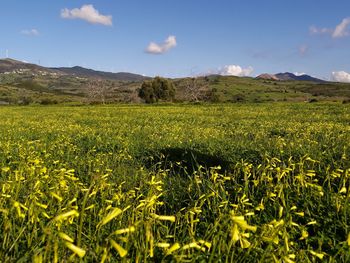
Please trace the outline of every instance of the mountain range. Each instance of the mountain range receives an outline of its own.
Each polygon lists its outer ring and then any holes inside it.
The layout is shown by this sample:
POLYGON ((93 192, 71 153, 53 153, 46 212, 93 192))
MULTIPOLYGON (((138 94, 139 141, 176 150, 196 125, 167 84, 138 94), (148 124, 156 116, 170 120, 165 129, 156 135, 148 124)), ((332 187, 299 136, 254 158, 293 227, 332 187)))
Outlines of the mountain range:
MULTIPOLYGON (((108 80, 125 81, 140 81, 150 78, 138 74, 123 72, 114 73, 110 72, 99 71, 78 66, 70 67, 55 67, 53 68, 40 66, 35 64, 28 63, 8 58, 9 59, 0 59, 0 73, 17 73, 24 72, 28 71, 34 74, 46 72, 48 74, 66 75, 85 78, 92 78, 108 80)), ((301 75, 296 75, 292 73, 286 72, 285 73, 271 74, 262 74, 256 77, 258 79, 270 80, 291 81, 307 81, 321 83, 326 81, 305 74, 301 75)))
POLYGON ((326 81, 304 74, 300 75, 296 75, 292 73, 288 72, 284 72, 286 73, 271 74, 267 74, 267 73, 257 76, 257 79, 273 80, 286 81, 309 81, 313 82, 322 83, 326 81))
POLYGON ((33 74, 39 73, 43 74, 43 73, 59 75, 68 75, 85 78, 94 78, 107 80, 130 81, 140 81, 149 78, 141 75, 125 72, 121 72, 117 73, 98 71, 77 66, 73 67, 59 67, 53 68, 45 67, 34 64, 24 62, 12 59, 0 59, 0 73, 20 73, 29 72, 33 74))

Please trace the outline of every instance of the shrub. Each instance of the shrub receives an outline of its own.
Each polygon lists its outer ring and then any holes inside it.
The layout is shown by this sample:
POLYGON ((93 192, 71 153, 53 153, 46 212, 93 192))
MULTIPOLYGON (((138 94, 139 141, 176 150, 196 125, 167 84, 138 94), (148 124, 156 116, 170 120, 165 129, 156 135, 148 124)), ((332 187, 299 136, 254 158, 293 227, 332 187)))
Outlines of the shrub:
POLYGON ((28 105, 32 103, 33 103, 33 99, 30 97, 25 97, 27 96, 20 98, 20 101, 19 99, 18 104, 23 105, 28 105))
POLYGON ((41 100, 40 103, 42 105, 49 105, 58 104, 58 101, 53 99, 47 98, 45 98, 41 100))
POLYGON ((231 100, 233 102, 244 102, 245 100, 245 96, 242 94, 237 94, 233 96, 231 100))
POLYGON ((310 100, 307 102, 312 103, 318 102, 318 100, 314 98, 310 99, 308 99, 310 100))
POLYGON ((144 100, 147 103, 152 103, 160 101, 158 100, 165 101, 173 101, 175 94, 175 90, 173 82, 171 80, 159 77, 157 77, 150 81, 145 81, 143 82, 138 94, 140 98, 144 100))

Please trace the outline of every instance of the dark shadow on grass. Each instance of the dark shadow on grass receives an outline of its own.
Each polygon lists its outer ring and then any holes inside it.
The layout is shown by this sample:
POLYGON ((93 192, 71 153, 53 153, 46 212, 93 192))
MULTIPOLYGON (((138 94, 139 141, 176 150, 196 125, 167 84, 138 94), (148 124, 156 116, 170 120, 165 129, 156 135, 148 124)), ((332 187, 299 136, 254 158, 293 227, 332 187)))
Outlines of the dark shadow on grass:
POLYGON ((155 167, 163 169, 168 169, 172 172, 174 172, 186 175, 191 175, 201 167, 207 169, 213 167, 221 167, 220 171, 224 172, 228 170, 232 167, 232 163, 220 157, 207 154, 194 150, 183 148, 165 148, 157 152, 153 152, 150 156, 149 160, 146 161, 146 167, 148 168, 155 167))

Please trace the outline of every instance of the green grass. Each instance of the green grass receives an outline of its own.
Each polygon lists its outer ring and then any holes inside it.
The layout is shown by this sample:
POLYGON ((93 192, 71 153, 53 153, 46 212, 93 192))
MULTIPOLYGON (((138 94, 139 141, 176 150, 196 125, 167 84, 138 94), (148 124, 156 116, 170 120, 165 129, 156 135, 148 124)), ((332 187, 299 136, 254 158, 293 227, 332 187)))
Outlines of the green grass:
POLYGON ((92 106, 72 107, 64 106, 0 107, 0 257, 3 262, 62 262, 66 261, 101 262, 172 262, 348 262, 350 258, 349 200, 350 196, 350 107, 339 103, 272 103, 257 104, 150 106, 92 106))

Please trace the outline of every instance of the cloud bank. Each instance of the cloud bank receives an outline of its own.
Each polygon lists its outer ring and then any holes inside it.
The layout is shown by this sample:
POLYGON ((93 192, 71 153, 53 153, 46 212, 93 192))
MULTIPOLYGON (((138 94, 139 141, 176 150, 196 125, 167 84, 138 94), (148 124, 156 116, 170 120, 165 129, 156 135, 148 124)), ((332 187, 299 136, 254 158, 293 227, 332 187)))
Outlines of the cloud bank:
POLYGON ((107 26, 111 26, 113 25, 112 20, 112 16, 110 15, 104 15, 100 14, 98 10, 95 9, 93 5, 84 5, 80 8, 75 8, 70 10, 66 8, 62 9, 61 12, 61 17, 65 19, 80 19, 88 22, 94 24, 99 24, 107 26))
POLYGON ((253 71, 254 71, 253 67, 249 66, 248 68, 242 68, 241 66, 237 65, 227 65, 220 69, 218 73, 221 75, 230 76, 238 76, 242 77, 246 76, 250 76, 253 71))
POLYGON ((340 24, 339 24, 334 28, 319 28, 315 26, 311 26, 309 30, 311 34, 315 35, 318 34, 325 34, 329 35, 333 38, 340 38, 345 37, 350 35, 349 27, 350 23, 350 17, 347 17, 342 20, 340 24))
POLYGON ((154 42, 151 42, 148 46, 145 51, 146 52, 150 54, 163 54, 170 50, 171 49, 177 46, 177 44, 176 37, 171 35, 162 43, 158 44, 154 42))
POLYGON ((39 31, 36 29, 30 29, 28 30, 22 30, 20 33, 24 35, 31 36, 37 36, 39 35, 39 31))
POLYGON ((348 73, 344 71, 339 71, 337 72, 332 72, 332 79, 337 82, 341 82, 350 83, 350 73, 348 73))

